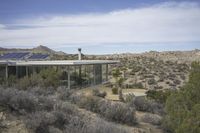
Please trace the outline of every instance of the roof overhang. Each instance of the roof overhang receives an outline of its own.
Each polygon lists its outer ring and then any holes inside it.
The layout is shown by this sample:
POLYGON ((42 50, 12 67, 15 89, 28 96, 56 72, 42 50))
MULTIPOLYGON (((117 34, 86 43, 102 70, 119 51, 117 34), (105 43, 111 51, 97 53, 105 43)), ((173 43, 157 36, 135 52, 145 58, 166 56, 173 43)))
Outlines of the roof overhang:
POLYGON ((115 64, 120 62, 116 60, 56 60, 40 61, 15 61, 13 60, 3 61, 4 60, 0 61, 0 64, 4 64, 10 66, 61 66, 78 65, 84 65, 101 64, 115 64))

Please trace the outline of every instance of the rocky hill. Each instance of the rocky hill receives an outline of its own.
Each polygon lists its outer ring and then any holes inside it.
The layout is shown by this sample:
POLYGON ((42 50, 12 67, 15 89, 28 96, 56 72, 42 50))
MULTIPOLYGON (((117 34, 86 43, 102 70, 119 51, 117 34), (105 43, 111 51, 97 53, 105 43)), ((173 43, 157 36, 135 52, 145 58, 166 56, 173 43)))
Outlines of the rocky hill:
POLYGON ((39 53, 43 53, 51 55, 67 55, 67 54, 61 51, 56 51, 49 48, 45 46, 41 45, 38 46, 34 48, 28 49, 13 48, 4 48, 0 47, 0 53, 15 52, 26 52, 39 53))

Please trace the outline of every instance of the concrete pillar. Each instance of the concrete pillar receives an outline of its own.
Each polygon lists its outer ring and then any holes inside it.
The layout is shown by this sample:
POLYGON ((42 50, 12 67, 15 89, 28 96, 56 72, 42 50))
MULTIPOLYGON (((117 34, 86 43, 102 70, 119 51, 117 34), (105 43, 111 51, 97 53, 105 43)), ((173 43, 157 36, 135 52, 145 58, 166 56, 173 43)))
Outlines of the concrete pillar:
POLYGON ((70 70, 68 65, 68 72, 67 70, 68 78, 68 89, 70 89, 70 70))

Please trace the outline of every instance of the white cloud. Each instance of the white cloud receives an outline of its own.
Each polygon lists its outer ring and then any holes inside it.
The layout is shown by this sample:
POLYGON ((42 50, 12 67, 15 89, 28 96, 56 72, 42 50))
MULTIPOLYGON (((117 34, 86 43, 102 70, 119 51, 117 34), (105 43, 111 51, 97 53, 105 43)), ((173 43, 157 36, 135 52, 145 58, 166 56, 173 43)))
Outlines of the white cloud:
POLYGON ((146 7, 142 8, 121 10, 103 14, 93 14, 73 15, 44 17, 21 20, 16 21, 15 25, 7 25, 5 26, 0 24, 0 44, 3 44, 7 46, 24 46, 40 44, 44 44, 50 46, 63 47, 63 46, 76 44, 79 45, 93 45, 104 43, 149 43, 156 42, 154 43, 167 42, 185 42, 200 41, 200 6, 196 3, 190 3, 186 2, 178 3, 172 2, 174 3, 165 3, 158 5, 154 5, 150 7, 146 7), (14 27, 25 27, 27 28, 11 28, 14 27), (12 27, 8 29, 6 27, 12 27))

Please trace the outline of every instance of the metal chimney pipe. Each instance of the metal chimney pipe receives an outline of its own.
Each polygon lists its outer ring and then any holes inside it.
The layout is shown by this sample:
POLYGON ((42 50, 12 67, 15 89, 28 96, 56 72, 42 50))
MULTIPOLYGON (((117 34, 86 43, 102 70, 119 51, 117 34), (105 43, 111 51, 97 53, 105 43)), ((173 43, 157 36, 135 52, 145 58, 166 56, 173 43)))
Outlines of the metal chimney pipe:
POLYGON ((81 60, 81 48, 78 48, 78 60, 81 60))

